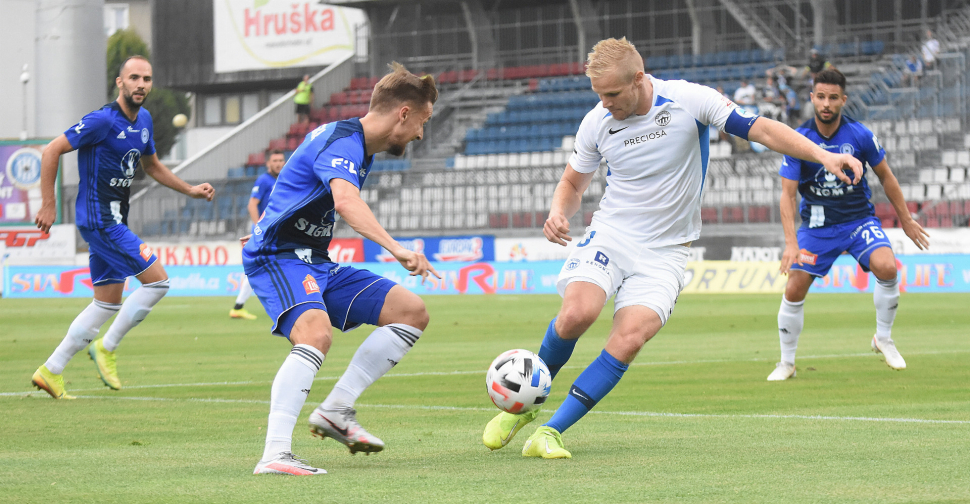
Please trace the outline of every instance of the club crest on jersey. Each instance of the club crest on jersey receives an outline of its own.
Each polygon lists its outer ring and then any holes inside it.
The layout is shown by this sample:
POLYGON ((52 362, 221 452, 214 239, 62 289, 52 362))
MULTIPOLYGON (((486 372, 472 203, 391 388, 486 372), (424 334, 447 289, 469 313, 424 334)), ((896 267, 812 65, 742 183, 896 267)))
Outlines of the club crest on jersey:
POLYGON ((800 252, 800 258, 803 263, 811 265, 816 265, 818 255, 809 252, 803 248, 800 252))
POLYGON ((141 130, 141 139, 142 143, 148 144, 147 143, 149 139, 149 132, 146 127, 141 130))
POLYGON ((840 151, 843 155, 844 154, 854 155, 855 151, 854 147, 850 144, 849 143, 845 143, 840 146, 840 151))
POLYGON ((656 115, 655 121, 658 126, 663 127, 667 126, 670 122, 671 118, 669 111, 663 110, 656 115))
POLYGON ((153 251, 151 247, 144 243, 139 245, 139 254, 144 261, 148 261, 153 255, 153 251))
POLYGON ((138 149, 131 149, 122 157, 121 168, 126 178, 132 178, 136 167, 140 161, 141 153, 138 149))
POLYGON ((22 190, 30 190, 39 185, 41 176, 41 156, 38 150, 30 148, 21 148, 14 152, 8 159, 6 166, 6 172, 7 176, 14 186, 22 190))
POLYGON ((565 269, 566 271, 570 271, 575 269, 579 266, 580 262, 578 259, 572 259, 566 264, 565 269))
POLYGON ((316 281, 311 275, 307 274, 303 282, 306 294, 311 294, 320 292, 319 286, 316 281))

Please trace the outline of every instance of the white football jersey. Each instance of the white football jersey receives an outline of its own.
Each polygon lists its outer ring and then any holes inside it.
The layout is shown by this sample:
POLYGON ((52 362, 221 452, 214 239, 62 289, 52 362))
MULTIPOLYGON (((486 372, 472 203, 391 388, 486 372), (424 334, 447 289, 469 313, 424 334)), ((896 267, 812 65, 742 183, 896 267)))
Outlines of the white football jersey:
POLYGON ((756 117, 748 114, 734 103, 709 87, 680 80, 664 81, 648 75, 653 85, 653 104, 645 116, 634 115, 622 121, 615 120, 601 102, 586 115, 579 128, 569 164, 576 172, 589 173, 597 170, 603 158, 607 164, 607 186, 599 208, 593 215, 593 225, 610 227, 648 247, 660 247, 693 241, 700 237, 702 195, 709 157, 709 125, 745 137, 756 117))

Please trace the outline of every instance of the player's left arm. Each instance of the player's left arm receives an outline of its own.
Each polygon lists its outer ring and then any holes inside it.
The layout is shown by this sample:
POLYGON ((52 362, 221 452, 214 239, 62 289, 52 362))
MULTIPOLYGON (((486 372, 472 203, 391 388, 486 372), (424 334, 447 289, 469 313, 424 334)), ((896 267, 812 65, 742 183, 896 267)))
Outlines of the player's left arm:
POLYGON ((893 206, 899 218, 900 225, 906 234, 922 251, 929 247, 928 239, 929 235, 921 225, 913 219, 906 205, 906 202, 899 184, 884 157, 882 161, 872 168, 873 172, 878 176, 883 187, 886 195, 893 206))
POLYGON ((430 273, 440 279, 440 275, 431 265, 423 253, 411 251, 405 248, 392 238, 380 224, 365 201, 361 197, 359 188, 351 182, 342 178, 331 178, 329 183, 334 203, 334 209, 347 224, 361 235, 373 241, 388 251, 409 271, 412 276, 422 275, 422 282, 430 273))
POLYGON ((181 179, 159 161, 157 154, 153 154, 142 157, 141 162, 143 170, 151 177, 163 185, 181 193, 196 199, 204 198, 208 201, 212 201, 214 194, 214 189, 209 183, 205 183, 194 186, 187 183, 181 179))
POLYGON ((834 174, 845 183, 854 185, 858 183, 862 176, 863 170, 861 161, 849 154, 835 154, 827 151, 816 145, 807 138, 784 124, 764 117, 758 117, 753 123, 747 133, 748 139, 762 144, 774 151, 800 159, 820 164, 828 171, 834 174), (851 170, 853 175, 852 180, 843 172, 843 168, 851 170))

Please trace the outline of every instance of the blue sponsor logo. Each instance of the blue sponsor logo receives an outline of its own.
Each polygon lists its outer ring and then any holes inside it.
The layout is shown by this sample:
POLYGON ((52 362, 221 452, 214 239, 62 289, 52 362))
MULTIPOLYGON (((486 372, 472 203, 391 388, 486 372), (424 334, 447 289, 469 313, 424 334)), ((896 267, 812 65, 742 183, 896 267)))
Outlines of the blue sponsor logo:
POLYGON ((607 266, 609 263, 609 259, 606 255, 601 252, 597 252, 597 253, 594 259, 597 262, 603 265, 603 266, 607 266))

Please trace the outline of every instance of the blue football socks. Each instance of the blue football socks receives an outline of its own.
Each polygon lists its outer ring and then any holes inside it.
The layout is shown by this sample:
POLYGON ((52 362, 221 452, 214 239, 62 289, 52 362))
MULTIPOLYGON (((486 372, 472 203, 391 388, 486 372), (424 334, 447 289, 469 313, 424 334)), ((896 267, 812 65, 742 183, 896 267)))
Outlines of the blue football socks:
POLYGON ((621 379, 628 366, 603 350, 599 356, 583 371, 573 384, 567 397, 551 418, 545 425, 553 428, 562 433, 586 414, 603 398, 608 394, 621 379))
POLYGON ((560 338, 556 331, 555 327, 556 317, 550 322, 540 348, 539 355, 548 368, 553 380, 559 371, 568 361, 575 347, 577 339, 569 340, 560 338))

